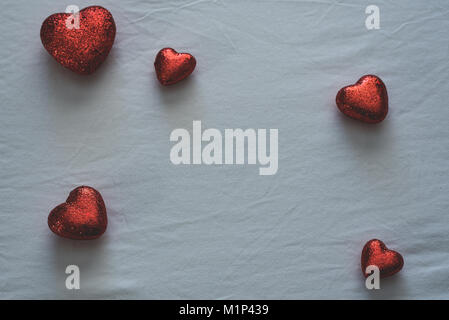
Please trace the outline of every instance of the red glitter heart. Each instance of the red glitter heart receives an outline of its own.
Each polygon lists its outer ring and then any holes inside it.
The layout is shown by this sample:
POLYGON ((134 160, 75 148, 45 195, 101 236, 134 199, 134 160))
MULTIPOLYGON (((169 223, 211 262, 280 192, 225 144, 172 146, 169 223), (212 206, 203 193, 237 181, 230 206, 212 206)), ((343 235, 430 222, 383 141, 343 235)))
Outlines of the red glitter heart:
POLYGON ((377 266, 379 269, 381 278, 390 276, 398 272, 402 269, 404 262, 403 257, 397 251, 389 250, 383 242, 377 239, 372 239, 366 243, 362 251, 361 259, 361 263, 362 271, 365 276, 366 277, 370 275, 366 273, 366 268, 371 265, 377 266))
POLYGON ((98 6, 91 6, 84 9, 79 12, 79 26, 71 24, 74 20, 75 15, 68 13, 57 13, 50 16, 43 22, 40 33, 42 42, 46 50, 63 66, 79 74, 87 75, 93 73, 103 62, 107 57, 112 47, 115 38, 116 28, 114 20, 111 13, 105 8, 98 6))
POLYGON ((340 89, 336 97, 336 103, 341 112, 347 116, 367 123, 377 123, 383 121, 388 112, 388 97, 386 87, 380 78, 374 75, 365 75, 357 81, 357 83, 340 89))
POLYGON ((166 86, 174 84, 184 79, 192 73, 195 68, 196 64, 196 60, 191 54, 187 53, 177 53, 174 49, 170 48, 165 48, 160 50, 155 59, 154 65, 158 79, 162 85, 166 86))
POLYGON ((65 203, 60 204, 51 211, 48 217, 48 224, 51 230, 56 234, 62 237, 80 240, 88 240, 98 238, 105 232, 107 225, 107 216, 105 204, 100 193, 92 187, 86 186, 81 186, 71 191, 65 203))

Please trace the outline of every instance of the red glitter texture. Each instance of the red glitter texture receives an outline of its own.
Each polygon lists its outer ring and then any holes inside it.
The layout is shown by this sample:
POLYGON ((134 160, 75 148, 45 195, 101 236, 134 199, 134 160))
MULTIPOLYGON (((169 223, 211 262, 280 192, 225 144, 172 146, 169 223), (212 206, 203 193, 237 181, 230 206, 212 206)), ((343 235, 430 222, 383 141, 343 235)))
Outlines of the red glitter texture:
POLYGON ((389 250, 383 242, 377 239, 372 239, 366 243, 362 251, 361 261, 362 272, 366 277, 370 275, 366 273, 366 269, 369 265, 373 265, 378 267, 380 272, 380 277, 382 278, 390 276, 398 272, 402 269, 404 262, 403 257, 397 251, 389 250))
POLYGON ((48 217, 48 224, 51 230, 56 234, 62 237, 80 240, 88 240, 100 237, 105 231, 107 227, 107 216, 105 204, 100 193, 92 187, 86 186, 81 186, 71 191, 65 203, 60 204, 51 211, 48 217))
POLYGON ((156 71, 157 77, 161 84, 165 86, 172 85, 184 79, 192 73, 195 68, 196 64, 196 60, 191 54, 185 53, 177 53, 174 49, 170 48, 165 48, 160 50, 155 59, 154 65, 156 71))
POLYGON ((63 66, 79 74, 86 75, 93 73, 103 62, 107 57, 111 49, 114 42, 116 32, 116 28, 114 20, 110 12, 106 9, 99 6, 92 6, 84 9, 79 12, 79 28, 67 28, 67 21, 73 15, 70 13, 59 13, 51 15, 43 22, 40 33, 42 42, 46 50, 63 66))
POLYGON ((377 123, 383 121, 388 112, 388 97, 386 87, 380 78, 374 75, 365 75, 357 81, 357 83, 340 89, 336 97, 336 103, 341 112, 347 116, 367 123, 377 123))

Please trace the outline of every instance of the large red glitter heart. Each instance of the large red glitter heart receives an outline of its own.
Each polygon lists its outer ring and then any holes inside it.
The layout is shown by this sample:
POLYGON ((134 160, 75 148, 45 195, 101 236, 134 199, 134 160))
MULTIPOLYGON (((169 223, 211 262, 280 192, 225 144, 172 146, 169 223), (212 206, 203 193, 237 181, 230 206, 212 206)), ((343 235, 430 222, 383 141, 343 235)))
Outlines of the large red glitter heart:
POLYGON ((336 97, 336 103, 341 112, 349 117, 368 123, 377 123, 383 121, 388 112, 388 97, 386 87, 380 78, 374 75, 365 75, 357 81, 357 83, 340 89, 336 97))
POLYGON ((51 211, 48 217, 48 224, 51 230, 56 234, 62 237, 80 240, 88 240, 98 238, 105 232, 107 225, 107 216, 105 204, 100 193, 92 187, 86 186, 81 186, 71 191, 65 203, 60 204, 51 211))
POLYGON ((84 9, 79 12, 79 25, 72 23, 76 15, 69 13, 59 13, 51 15, 43 22, 40 33, 42 42, 46 50, 63 66, 79 74, 87 75, 93 73, 103 62, 107 57, 112 47, 115 38, 116 28, 114 20, 111 13, 105 8, 98 6, 92 6, 84 9))
POLYGON ((362 271, 365 276, 366 277, 370 275, 366 273, 366 268, 371 265, 377 266, 379 269, 381 278, 390 276, 398 272, 402 269, 404 262, 402 255, 395 251, 389 250, 383 242, 377 239, 372 239, 366 243, 362 251, 361 259, 361 263, 362 271))
POLYGON ((161 84, 166 86, 174 84, 182 80, 191 74, 195 68, 196 64, 196 60, 191 54, 185 53, 177 53, 174 49, 170 48, 165 48, 160 50, 155 59, 154 65, 156 71, 157 77, 161 84))

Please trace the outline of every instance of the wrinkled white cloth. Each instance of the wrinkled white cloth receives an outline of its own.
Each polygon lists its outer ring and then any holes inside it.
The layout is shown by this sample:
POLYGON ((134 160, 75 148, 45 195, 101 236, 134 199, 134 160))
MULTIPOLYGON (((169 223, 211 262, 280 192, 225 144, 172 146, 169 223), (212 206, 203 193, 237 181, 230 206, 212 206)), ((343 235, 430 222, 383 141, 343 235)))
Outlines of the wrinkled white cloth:
POLYGON ((449 4, 445 1, 375 1, 380 9, 380 30, 365 29, 365 8, 373 2, 356 0, 228 1, 223 0, 151 1, 95 1, 111 11, 117 24, 117 39, 105 64, 93 76, 81 77, 59 66, 42 47, 39 36, 41 23, 50 14, 64 11, 66 5, 75 4, 82 8, 93 4, 85 0, 64 4, 59 1, 4 0, 0 14, 0 98, 0 298, 61 299, 315 299, 372 298, 423 299, 449 298, 449 107, 449 4), (175 166, 169 160, 171 131, 178 128, 192 129, 192 120, 201 120, 204 128, 279 128, 279 170, 275 176, 259 176, 257 165, 175 166), (74 187, 85 184, 100 190, 108 208, 109 225, 106 234, 97 241, 72 241, 56 237, 46 225, 49 210, 64 201, 74 187), (377 74, 387 85, 391 109, 384 123, 369 126, 343 117, 335 107, 335 95, 341 87, 356 82, 363 74, 377 74), (381 291, 366 291, 360 267, 360 253, 365 242, 376 237, 404 255, 405 268, 395 276, 381 281, 381 291), (153 66, 155 54, 164 46, 193 54, 199 64, 189 79, 166 89, 157 83, 153 66), (81 268, 81 290, 67 290, 65 268, 72 263, 81 268))

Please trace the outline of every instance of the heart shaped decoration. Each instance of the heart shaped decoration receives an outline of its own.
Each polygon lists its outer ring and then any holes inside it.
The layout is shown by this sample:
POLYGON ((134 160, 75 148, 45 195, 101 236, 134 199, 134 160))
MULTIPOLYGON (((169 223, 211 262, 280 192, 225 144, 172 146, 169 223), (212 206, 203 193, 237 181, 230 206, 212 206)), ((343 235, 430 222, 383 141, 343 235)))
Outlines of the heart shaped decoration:
POLYGON ((195 68, 196 64, 196 60, 191 54, 187 53, 177 53, 174 49, 170 48, 165 48, 160 50, 155 59, 154 65, 158 80, 161 84, 165 86, 172 85, 184 79, 192 73, 195 68))
POLYGON ((60 204, 51 211, 48 217, 48 224, 51 230, 56 234, 62 237, 80 240, 88 240, 98 238, 105 232, 107 225, 107 216, 105 204, 100 193, 92 187, 86 186, 81 186, 71 191, 65 203, 60 204))
POLYGON ((340 111, 347 116, 367 123, 377 123, 383 121, 388 112, 388 97, 386 87, 382 80, 378 77, 374 75, 365 75, 354 84, 340 89, 336 97, 336 103, 340 111))
POLYGON ((370 275, 366 273, 366 268, 371 265, 377 266, 379 269, 381 278, 387 277, 392 275, 398 272, 402 269, 404 262, 402 255, 395 251, 389 250, 383 242, 377 239, 372 239, 366 243, 362 251, 361 259, 361 263, 362 271, 365 276, 366 277, 370 275))
POLYGON ((98 6, 90 6, 74 14, 70 13, 57 13, 50 16, 43 22, 40 33, 42 43, 45 48, 55 60, 65 67, 79 74, 86 75, 90 74, 97 70, 107 57, 111 49, 114 42, 116 31, 115 23, 111 13, 105 8, 98 6))

